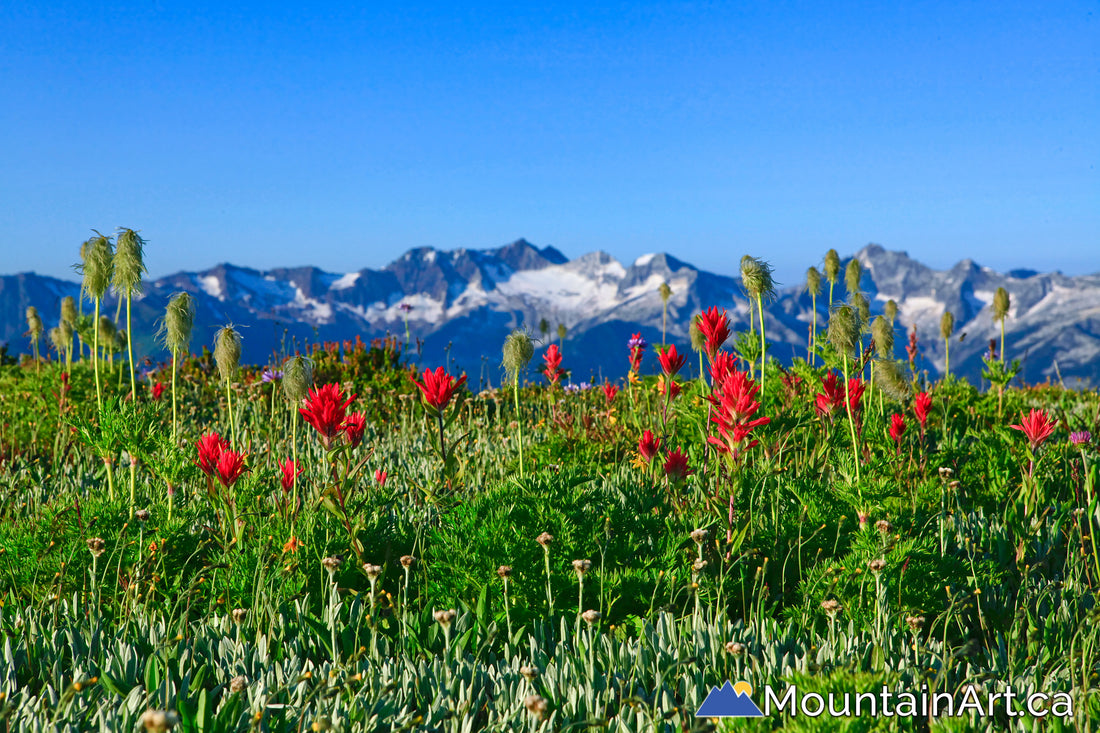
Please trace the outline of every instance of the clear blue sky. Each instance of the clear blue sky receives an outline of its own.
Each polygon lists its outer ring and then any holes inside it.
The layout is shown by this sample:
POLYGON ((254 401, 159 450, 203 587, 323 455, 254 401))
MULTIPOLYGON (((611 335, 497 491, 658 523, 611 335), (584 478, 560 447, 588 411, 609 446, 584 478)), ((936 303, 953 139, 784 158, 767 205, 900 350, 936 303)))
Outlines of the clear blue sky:
POLYGON ((830 4, 817 2, 705 3, 454 4, 358 3, 319 8, 304 3, 108 2, 43 3, 8 0, 0 5, 0 272, 31 270, 70 277, 79 244, 93 228, 138 227, 150 242, 147 261, 154 276, 229 261, 255 267, 313 264, 338 272, 385 264, 411 246, 489 247, 523 236, 575 256, 599 247, 626 261, 658 249, 716 271, 732 273, 745 252, 768 258, 789 283, 832 246, 845 255, 872 241, 944 267, 966 256, 999 268, 1026 266, 1074 273, 1100 271, 1100 6, 1094 2, 1004 3, 910 2, 830 4))

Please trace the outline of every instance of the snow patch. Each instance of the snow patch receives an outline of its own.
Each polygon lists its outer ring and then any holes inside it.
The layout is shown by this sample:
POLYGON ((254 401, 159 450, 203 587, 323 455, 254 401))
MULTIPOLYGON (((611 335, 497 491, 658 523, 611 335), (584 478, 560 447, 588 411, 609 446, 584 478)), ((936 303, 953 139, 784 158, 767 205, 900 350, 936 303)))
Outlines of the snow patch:
POLYGON ((330 287, 331 290, 339 290, 348 289, 354 286, 360 276, 360 272, 352 272, 344 275, 335 280, 330 287))
POLYGON ((224 292, 221 282, 217 276, 213 275, 207 276, 200 276, 196 278, 197 282, 202 289, 209 295, 220 300, 224 300, 224 292))
POLYGON ((656 254, 654 253, 647 253, 637 258, 634 262, 634 266, 639 267, 643 267, 647 265, 655 258, 656 254))

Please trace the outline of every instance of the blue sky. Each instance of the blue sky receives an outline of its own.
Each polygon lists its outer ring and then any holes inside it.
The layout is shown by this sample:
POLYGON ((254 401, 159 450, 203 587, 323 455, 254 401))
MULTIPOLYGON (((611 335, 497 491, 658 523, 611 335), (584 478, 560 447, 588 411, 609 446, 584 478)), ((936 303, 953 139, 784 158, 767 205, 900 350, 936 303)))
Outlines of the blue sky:
POLYGON ((4 238, 0 272, 31 270, 66 277, 90 228, 138 227, 150 242, 146 260, 153 276, 227 261, 255 267, 313 264, 338 272, 384 265, 412 246, 490 247, 522 237, 573 256, 601 248, 626 261, 659 249, 714 271, 733 273, 742 253, 765 257, 789 284, 833 246, 845 255, 872 241, 944 267, 966 256, 993 267, 1100 271, 1100 29, 1096 3, 851 3, 835 9, 818 2, 498 4, 328 4, 161 2, 31 3, 9 0, 0 6, 0 220, 4 238))

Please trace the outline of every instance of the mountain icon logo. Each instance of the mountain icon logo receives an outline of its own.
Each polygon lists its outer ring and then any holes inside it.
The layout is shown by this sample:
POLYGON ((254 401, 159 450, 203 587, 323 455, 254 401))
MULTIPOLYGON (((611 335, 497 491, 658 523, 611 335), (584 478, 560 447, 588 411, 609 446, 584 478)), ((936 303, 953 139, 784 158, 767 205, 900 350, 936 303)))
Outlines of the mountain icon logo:
POLYGON ((697 711, 695 717, 762 717, 763 713, 750 697, 753 691, 752 685, 745 681, 740 681, 733 685, 728 679, 721 688, 713 687, 697 711))

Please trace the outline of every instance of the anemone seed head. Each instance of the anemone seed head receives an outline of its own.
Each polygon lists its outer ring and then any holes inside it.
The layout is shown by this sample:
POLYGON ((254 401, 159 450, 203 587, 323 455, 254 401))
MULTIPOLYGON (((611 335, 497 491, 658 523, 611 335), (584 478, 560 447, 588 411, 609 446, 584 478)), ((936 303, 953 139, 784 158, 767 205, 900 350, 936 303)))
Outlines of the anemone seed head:
POLYGON ((241 351, 241 334, 230 324, 219 329, 215 337, 214 359, 223 380, 229 382, 235 376, 239 366, 241 351))
POLYGON ((815 267, 811 267, 807 269, 806 278, 806 288, 808 293, 815 296, 820 294, 822 285, 822 277, 820 272, 815 267))
POLYGON ((43 322, 35 306, 27 306, 25 314, 29 332, 36 341, 42 335, 44 328, 43 322))
POLYGON ((160 333, 163 342, 167 349, 175 356, 186 353, 189 349, 195 313, 195 300, 188 292, 178 292, 171 297, 166 307, 165 315, 161 324, 160 333))
POLYGON ((502 362, 509 379, 515 379, 521 370, 526 368, 533 355, 534 349, 532 341, 528 333, 522 329, 515 329, 506 337, 502 351, 503 358, 502 362))
POLYGON ((881 359, 889 359, 893 357, 894 339, 894 328, 892 322, 884 315, 879 315, 873 320, 871 328, 872 337, 874 341, 876 353, 881 359))
POLYGON ((143 259, 145 242, 136 231, 126 228, 120 228, 117 234, 116 241, 112 282, 115 292, 125 296, 139 295, 142 291, 141 275, 147 272, 143 259))
POLYGON ((673 292, 667 282, 662 282, 658 289, 658 292, 661 298, 662 302, 667 304, 673 292))
POLYGON ((950 311, 945 311, 941 318, 940 327, 941 335, 945 340, 949 339, 954 331, 955 317, 950 311))
POLYGON ((992 306, 993 315, 994 321, 1003 321, 1006 317, 1010 308, 1010 299, 1009 294, 1004 287, 998 287, 995 293, 992 306))
POLYGON ((853 354, 860 330, 860 322, 856 309, 849 304, 842 304, 832 308, 827 328, 827 337, 830 344, 840 353, 845 356, 849 356, 853 354))
POLYGON ((741 259, 741 274, 743 287, 748 295, 754 299, 770 300, 775 297, 776 291, 771 266, 762 259, 746 255, 741 259))
POLYGON ((892 359, 876 358, 875 363, 875 371, 879 379, 877 383, 884 394, 890 399, 899 403, 907 403, 911 395, 912 390, 911 385, 904 377, 902 367, 900 363, 892 359))
POLYGON ((862 265, 859 260, 853 257, 849 262, 845 270, 845 283, 847 291, 851 294, 860 292, 860 283, 862 276, 862 265))
POLYGON ((840 269, 840 259, 836 249, 830 249, 826 254, 824 260, 824 272, 826 279, 829 283, 834 284, 838 281, 840 269))
POLYGON ((313 361, 307 358, 297 355, 287 360, 284 366, 282 382, 284 394, 291 403, 299 403, 305 398, 313 384, 313 361))
POLYGON ((66 321, 73 325, 77 322, 77 310, 75 300, 72 296, 66 296, 61 300, 60 313, 60 317, 61 321, 66 321))
POLYGON ((696 313, 692 318, 689 328, 689 336, 691 344, 691 348, 696 352, 702 352, 706 345, 706 337, 699 328, 700 314, 696 313))
POLYGON ((78 268, 82 275, 82 289, 94 299, 102 299, 112 278, 114 254, 110 238, 97 232, 97 236, 90 239, 82 247, 83 262, 78 268))
POLYGON ((895 324, 898 311, 898 306, 895 300, 889 298, 884 307, 884 314, 889 321, 891 325, 895 324))

